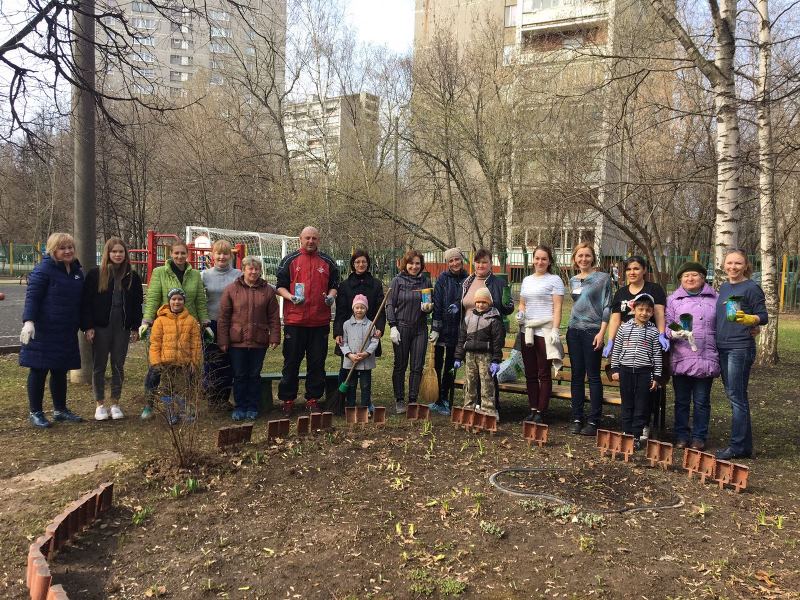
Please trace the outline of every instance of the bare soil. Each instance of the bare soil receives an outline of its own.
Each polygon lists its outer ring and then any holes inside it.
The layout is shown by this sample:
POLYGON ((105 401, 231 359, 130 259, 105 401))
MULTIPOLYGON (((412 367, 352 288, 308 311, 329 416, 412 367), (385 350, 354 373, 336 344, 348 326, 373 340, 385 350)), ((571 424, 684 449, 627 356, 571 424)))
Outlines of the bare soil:
MULTIPOLYGON (((682 472, 649 468, 640 453, 631 464, 599 457, 592 439, 568 434, 568 408, 554 404, 549 446, 529 448, 523 440, 518 418, 525 410, 513 397, 505 400, 500 433, 493 436, 468 434, 436 416, 431 427, 393 417, 384 431, 369 427, 351 431, 339 420, 334 432, 267 443, 265 419, 257 421, 253 443, 223 454, 212 449, 215 429, 230 422, 225 414, 202 414, 197 426, 199 459, 189 471, 175 468, 164 428, 152 422, 139 422, 131 399, 126 422, 58 426, 47 432, 35 431, 24 422, 24 374, 10 359, 0 358, 0 406, 8 417, 0 424, 0 438, 9 450, 0 457, 0 476, 7 477, 104 449, 120 452, 126 460, 50 486, 21 491, 0 501, 0 597, 26 598, 23 578, 27 545, 68 502, 106 479, 115 480, 115 507, 51 562, 55 583, 62 583, 73 598, 447 598, 800 598, 800 474, 798 452, 800 403, 795 374, 800 366, 800 342, 789 336, 780 367, 755 369, 750 389, 758 456, 743 462, 751 467, 750 488, 740 494, 689 478, 682 472), (498 481, 510 489, 552 495, 566 504, 505 494, 488 483, 492 473, 512 467, 565 469, 500 475, 498 481)), ((715 383, 711 445, 719 447, 726 441, 730 414, 719 384, 715 383)), ((389 404, 388 357, 384 360, 375 385, 379 403, 389 404)), ((74 406, 88 416, 88 390, 71 385, 74 406)), ((133 353, 128 378, 138 382, 145 368, 141 354, 133 353)), ((275 352, 266 368, 275 368, 278 358, 275 352)))

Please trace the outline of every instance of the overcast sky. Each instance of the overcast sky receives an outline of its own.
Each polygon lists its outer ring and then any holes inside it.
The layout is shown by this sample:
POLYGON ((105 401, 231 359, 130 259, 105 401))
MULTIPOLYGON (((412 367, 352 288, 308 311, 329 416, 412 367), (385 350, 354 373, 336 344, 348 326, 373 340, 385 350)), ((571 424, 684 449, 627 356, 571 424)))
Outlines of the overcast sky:
POLYGON ((414 10, 414 0, 345 0, 348 15, 352 26, 356 28, 362 41, 385 45, 395 51, 402 52, 410 49, 413 42, 414 10))

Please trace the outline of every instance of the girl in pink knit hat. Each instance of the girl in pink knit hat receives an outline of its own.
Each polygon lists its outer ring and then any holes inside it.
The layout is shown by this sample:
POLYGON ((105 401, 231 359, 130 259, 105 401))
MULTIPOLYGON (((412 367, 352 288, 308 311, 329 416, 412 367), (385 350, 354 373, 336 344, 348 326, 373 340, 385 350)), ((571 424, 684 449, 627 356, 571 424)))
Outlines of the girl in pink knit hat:
POLYGON ((371 416, 374 410, 371 400, 371 373, 376 365, 376 360, 374 355, 379 339, 369 333, 372 322, 367 318, 368 302, 367 297, 361 293, 354 297, 352 304, 353 316, 343 324, 343 342, 341 346, 343 357, 342 369, 347 370, 356 365, 349 385, 346 401, 347 406, 356 406, 356 386, 361 385, 361 405, 368 407, 371 416), (369 336, 369 340, 364 347, 364 342, 369 336))

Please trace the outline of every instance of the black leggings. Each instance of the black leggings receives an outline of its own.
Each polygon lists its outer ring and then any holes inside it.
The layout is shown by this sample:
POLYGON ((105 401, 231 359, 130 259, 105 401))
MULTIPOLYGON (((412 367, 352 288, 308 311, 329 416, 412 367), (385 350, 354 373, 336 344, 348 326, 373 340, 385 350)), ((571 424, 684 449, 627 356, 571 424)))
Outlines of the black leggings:
POLYGON ((66 409, 67 378, 67 370, 45 369, 30 368, 27 383, 27 388, 29 404, 29 411, 32 413, 43 411, 43 401, 46 379, 49 371, 50 377, 49 385, 53 403, 54 410, 60 411, 66 409))

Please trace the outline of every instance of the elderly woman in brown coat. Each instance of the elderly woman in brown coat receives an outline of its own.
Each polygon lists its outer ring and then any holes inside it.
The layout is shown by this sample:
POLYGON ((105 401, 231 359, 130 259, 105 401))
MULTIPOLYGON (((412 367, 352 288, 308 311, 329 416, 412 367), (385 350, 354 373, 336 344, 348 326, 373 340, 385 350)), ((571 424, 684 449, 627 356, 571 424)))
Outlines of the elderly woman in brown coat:
POLYGON ((276 291, 262 277, 262 264, 260 259, 254 256, 246 256, 242 262, 243 274, 223 290, 217 321, 218 345, 222 351, 229 354, 233 370, 233 391, 235 407, 231 418, 236 421, 257 419, 260 396, 260 375, 267 348, 274 349, 280 344, 280 317, 276 291))

